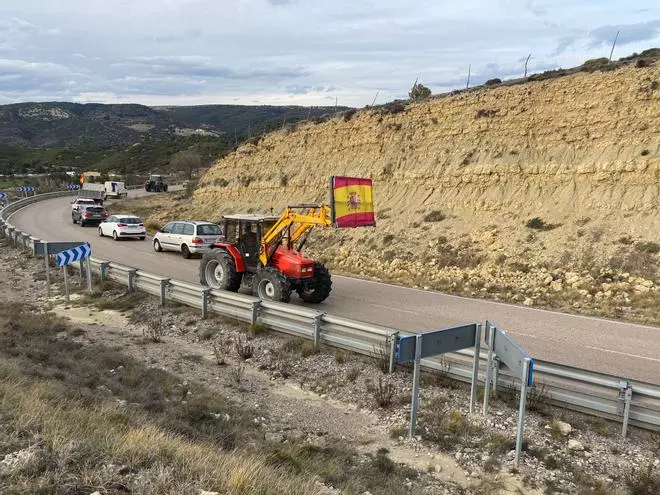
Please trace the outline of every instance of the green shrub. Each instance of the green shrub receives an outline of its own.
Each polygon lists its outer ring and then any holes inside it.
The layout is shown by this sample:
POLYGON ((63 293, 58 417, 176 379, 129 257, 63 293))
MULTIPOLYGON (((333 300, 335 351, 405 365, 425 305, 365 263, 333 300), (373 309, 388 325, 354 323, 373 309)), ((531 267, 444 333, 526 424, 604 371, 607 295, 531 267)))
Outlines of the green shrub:
POLYGON ((485 86, 491 86, 498 85, 502 83, 501 79, 497 78, 492 78, 494 79, 490 79, 485 82, 485 86))

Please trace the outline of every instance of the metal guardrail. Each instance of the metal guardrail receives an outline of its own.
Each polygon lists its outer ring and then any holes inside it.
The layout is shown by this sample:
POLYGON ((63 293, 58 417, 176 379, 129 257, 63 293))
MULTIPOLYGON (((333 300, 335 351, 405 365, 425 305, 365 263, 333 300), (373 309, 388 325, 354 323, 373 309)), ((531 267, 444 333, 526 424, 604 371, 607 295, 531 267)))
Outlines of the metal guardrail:
MULTIPOLYGON (((174 280, 116 263, 91 258, 92 270, 102 278, 109 278, 127 286, 128 290, 141 290, 160 297, 161 304, 174 301, 200 309, 204 318, 211 312, 254 325, 260 324, 273 330, 369 356, 389 357, 393 369, 395 346, 398 336, 413 335, 412 333, 330 315, 308 308, 286 304, 262 301, 251 296, 205 288, 201 286, 174 280)), ((652 430, 660 430, 660 385, 642 382, 543 361, 534 360, 534 382, 539 398, 561 407, 622 422, 624 434, 629 424, 652 430)), ((439 372, 451 378, 467 382, 471 381, 473 350, 463 350, 436 358, 422 359, 423 369, 439 372)), ((64 192, 39 195, 18 201, 0 211, 0 237, 8 237, 14 245, 33 250, 39 240, 19 231, 7 221, 8 216, 23 207, 38 201, 72 194, 64 192)), ((519 379, 515 377, 496 360, 492 375, 494 393, 515 392, 520 389, 519 379)), ((486 352, 481 352, 480 369, 486 371, 486 352)))

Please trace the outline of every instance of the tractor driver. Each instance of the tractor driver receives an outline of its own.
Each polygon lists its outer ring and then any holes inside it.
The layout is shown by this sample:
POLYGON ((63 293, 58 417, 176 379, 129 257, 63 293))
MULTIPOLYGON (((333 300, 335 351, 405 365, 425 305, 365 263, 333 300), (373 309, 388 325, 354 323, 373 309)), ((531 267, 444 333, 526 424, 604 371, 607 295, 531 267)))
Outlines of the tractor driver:
POLYGON ((258 243, 258 239, 256 233, 255 233, 251 224, 244 225, 244 232, 242 238, 243 251, 250 252, 257 248, 258 243))

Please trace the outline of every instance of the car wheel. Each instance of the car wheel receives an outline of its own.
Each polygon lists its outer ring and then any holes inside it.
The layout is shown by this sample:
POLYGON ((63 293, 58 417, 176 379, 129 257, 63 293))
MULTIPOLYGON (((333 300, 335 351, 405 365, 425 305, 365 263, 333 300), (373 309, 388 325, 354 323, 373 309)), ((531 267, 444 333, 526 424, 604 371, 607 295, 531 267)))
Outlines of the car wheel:
POLYGON ((74 216, 72 216, 72 223, 75 224, 77 223, 74 216))
POLYGON ((156 239, 153 244, 154 250, 154 251, 159 252, 163 251, 162 250, 162 247, 159 241, 156 239))
POLYGON ((116 231, 113 231, 113 232, 112 236, 115 241, 118 241, 119 239, 119 237, 116 231))
POLYGON ((189 249, 187 245, 183 244, 181 247, 181 251, 184 258, 186 259, 190 259, 192 256, 192 254, 189 249))
POLYGON ((99 226, 98 231, 99 237, 103 237, 104 236, 103 233, 101 226, 100 228, 99 226))
POLYGON ((85 227, 85 223, 81 220, 79 223, 81 227, 85 227))

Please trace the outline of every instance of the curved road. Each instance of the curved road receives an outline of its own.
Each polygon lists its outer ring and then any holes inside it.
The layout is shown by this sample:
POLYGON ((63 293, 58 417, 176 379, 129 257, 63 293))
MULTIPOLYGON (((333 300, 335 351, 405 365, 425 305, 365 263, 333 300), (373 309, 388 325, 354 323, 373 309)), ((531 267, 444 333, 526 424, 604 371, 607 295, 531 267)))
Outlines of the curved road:
MULTIPOLYGON (((333 293, 319 308, 327 313, 410 331, 424 331, 489 319, 513 336, 516 341, 534 357, 543 360, 612 374, 627 378, 660 383, 660 328, 467 298, 339 276, 333 276, 333 293)), ((186 260, 176 253, 154 253, 150 237, 143 241, 129 239, 117 242, 109 238, 99 238, 95 227, 82 228, 71 223, 69 198, 60 198, 36 203, 17 212, 10 219, 14 225, 40 239, 51 241, 86 241, 91 243, 94 256, 184 281, 198 283, 198 259, 186 260)), ((301 304, 294 295, 293 303, 301 304)), ((131 192, 132 196, 146 194, 131 192)))

